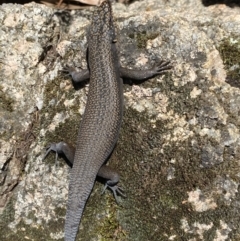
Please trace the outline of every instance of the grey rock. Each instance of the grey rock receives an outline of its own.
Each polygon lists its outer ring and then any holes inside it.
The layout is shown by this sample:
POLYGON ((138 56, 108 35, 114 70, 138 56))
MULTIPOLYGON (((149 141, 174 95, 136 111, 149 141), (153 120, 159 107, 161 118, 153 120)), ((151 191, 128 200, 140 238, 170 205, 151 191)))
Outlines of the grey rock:
MULTIPOLYGON (((170 72, 143 83, 124 86, 125 106, 124 122, 117 146, 109 161, 111 165, 118 169, 121 176, 120 184, 126 188, 127 198, 121 200, 121 206, 116 205, 110 191, 100 197, 102 185, 97 182, 88 201, 80 227, 82 236, 77 240, 192 240, 238 240, 240 236, 239 222, 240 198, 238 190, 240 179, 240 137, 239 133, 240 121, 240 92, 238 84, 239 59, 230 56, 240 48, 240 9, 228 7, 222 4, 204 7, 200 1, 183 1, 146 0, 137 1, 130 5, 115 4, 113 8, 115 17, 119 27, 120 60, 123 66, 135 68, 148 68, 161 58, 171 60, 174 67, 170 72)), ((43 163, 44 148, 48 143, 64 140, 74 145, 79 124, 86 103, 88 86, 73 88, 70 77, 61 71, 66 64, 78 68, 86 68, 86 31, 91 19, 92 8, 80 11, 58 11, 39 4, 31 3, 25 5, 5 4, 0 6, 0 173, 0 240, 55 240, 62 239, 68 189, 69 168, 62 158, 55 165, 55 155, 51 154, 43 163)))

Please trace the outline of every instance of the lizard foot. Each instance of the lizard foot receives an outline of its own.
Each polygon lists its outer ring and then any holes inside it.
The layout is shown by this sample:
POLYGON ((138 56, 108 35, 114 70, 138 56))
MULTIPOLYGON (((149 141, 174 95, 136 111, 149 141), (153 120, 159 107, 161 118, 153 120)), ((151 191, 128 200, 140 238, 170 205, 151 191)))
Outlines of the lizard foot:
POLYGON ((45 159, 51 151, 54 151, 56 153, 55 162, 55 166, 58 166, 58 144, 60 143, 53 143, 49 144, 46 148, 46 152, 42 160, 43 162, 45 159))
POLYGON ((61 72, 68 73, 70 76, 70 73, 75 71, 77 70, 73 67, 71 67, 67 65, 63 67, 61 71, 60 69, 61 72))
POLYGON ((84 69, 80 68, 80 70, 77 70, 76 68, 68 66, 67 64, 61 71, 65 73, 67 74, 65 75, 71 76, 74 83, 78 83, 88 80, 90 78, 89 71, 88 69, 84 69))
POLYGON ((107 188, 109 188, 113 193, 115 199, 117 203, 118 204, 119 204, 117 196, 119 195, 123 197, 126 197, 125 193, 124 195, 124 190, 120 187, 116 185, 112 186, 111 186, 106 183, 103 189, 102 194, 104 193, 107 188))
POLYGON ((156 67, 155 65, 154 69, 157 75, 158 74, 159 74, 165 71, 166 70, 168 70, 172 68, 174 66, 169 65, 170 63, 170 61, 160 61, 160 62, 156 67))
POLYGON ((77 70, 73 67, 71 67, 67 65, 63 67, 60 71, 66 74, 65 76, 71 76, 72 78, 72 76, 76 71, 77 70))

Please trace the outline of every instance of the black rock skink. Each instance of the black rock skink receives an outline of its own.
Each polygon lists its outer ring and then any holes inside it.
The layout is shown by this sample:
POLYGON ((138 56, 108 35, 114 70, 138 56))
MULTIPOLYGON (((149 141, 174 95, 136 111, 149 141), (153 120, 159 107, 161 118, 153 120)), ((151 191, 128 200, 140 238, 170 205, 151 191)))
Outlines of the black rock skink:
POLYGON ((141 79, 146 79, 159 74, 166 70, 170 69, 169 62, 160 62, 158 66, 147 70, 133 70, 122 68, 119 63, 118 52, 116 44, 117 38, 113 18, 112 10, 110 1, 106 0, 94 11, 90 28, 88 34, 88 65, 89 69, 79 72, 69 69, 70 74, 75 82, 80 82, 90 78, 89 92, 84 115, 81 122, 76 145, 76 149, 69 147, 65 142, 54 143, 49 146, 48 151, 45 156, 52 150, 58 153, 63 152, 73 165, 71 169, 67 210, 65 225, 65 241, 74 241, 77 234, 79 225, 86 202, 91 192, 97 175, 106 179, 106 187, 109 187, 114 193, 115 197, 117 193, 121 195, 122 191, 117 185, 119 178, 118 174, 113 171, 108 167, 104 165, 112 151, 117 141, 122 120, 123 112, 123 92, 122 87, 123 83, 122 78, 141 79))

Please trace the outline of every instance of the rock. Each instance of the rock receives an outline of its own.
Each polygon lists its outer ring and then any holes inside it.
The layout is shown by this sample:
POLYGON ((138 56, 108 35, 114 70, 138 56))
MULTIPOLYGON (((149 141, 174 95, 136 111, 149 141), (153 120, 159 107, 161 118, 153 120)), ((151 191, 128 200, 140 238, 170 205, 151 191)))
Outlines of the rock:
MULTIPOLYGON (((240 236, 239 222, 240 198, 238 190, 240 179, 240 134, 240 89, 239 67, 240 49, 240 21, 239 8, 231 8, 221 3, 207 7, 202 5, 201 1, 178 1, 147 0, 137 1, 130 5, 115 4, 113 10, 119 29, 120 59, 122 65, 134 68, 149 68, 160 59, 171 60, 173 69, 165 74, 139 84, 124 85, 125 107, 124 119, 118 143, 109 161, 110 165, 118 169, 121 176, 120 185, 125 187, 127 198, 120 200, 121 205, 117 206, 110 191, 101 197, 102 184, 97 182, 86 206, 80 227, 79 240, 191 240, 238 240, 240 236)), ((69 76, 61 71, 65 65, 81 68, 87 67, 86 56, 87 41, 86 30, 91 20, 92 8, 79 11, 59 11, 34 3, 23 5, 4 4, 0 6, 0 35, 1 41, 0 64, 1 68, 0 85, 0 196, 0 240, 55 240, 62 239, 66 208, 69 174, 69 166, 60 158, 55 166, 55 155, 51 154, 43 162, 44 148, 48 143, 64 140, 74 145, 79 124, 87 99, 88 84, 83 88, 73 87, 69 76)))

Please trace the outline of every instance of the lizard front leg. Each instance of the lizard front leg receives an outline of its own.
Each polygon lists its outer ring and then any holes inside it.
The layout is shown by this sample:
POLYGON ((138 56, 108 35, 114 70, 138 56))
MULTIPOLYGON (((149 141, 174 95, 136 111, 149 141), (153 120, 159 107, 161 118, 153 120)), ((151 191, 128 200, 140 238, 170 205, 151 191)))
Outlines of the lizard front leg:
MULTIPOLYGON (((137 80, 145 80, 160 74, 167 70, 171 69, 173 67, 170 65, 170 61, 160 61, 160 62, 153 67, 153 68, 141 70, 137 69, 131 69, 120 67, 120 74, 122 78, 125 78, 137 80)), ((71 67, 67 67, 63 69, 63 71, 69 73, 69 74, 72 78, 73 82, 76 84, 84 81, 89 79, 90 78, 90 74, 88 69, 83 69, 80 71, 78 71, 74 68, 71 67)))
MULTIPOLYGON (((152 68, 144 70, 131 69, 120 67, 120 74, 122 78, 128 78, 136 80, 145 80, 147 79, 163 73, 167 70, 171 69, 173 67, 170 65, 170 61, 161 61, 152 68)), ((67 72, 68 72, 70 76, 71 76, 74 83, 79 83, 87 80, 90 78, 90 74, 88 69, 83 69, 80 71, 76 71, 76 69, 72 67, 67 67, 62 71, 67 72)))
POLYGON ((171 69, 173 67, 170 65, 170 61, 160 61, 160 63, 159 63, 152 68, 144 70, 130 69, 121 67, 120 70, 120 74, 122 78, 128 78, 136 80, 144 80, 155 76, 163 73, 167 70, 171 69))

